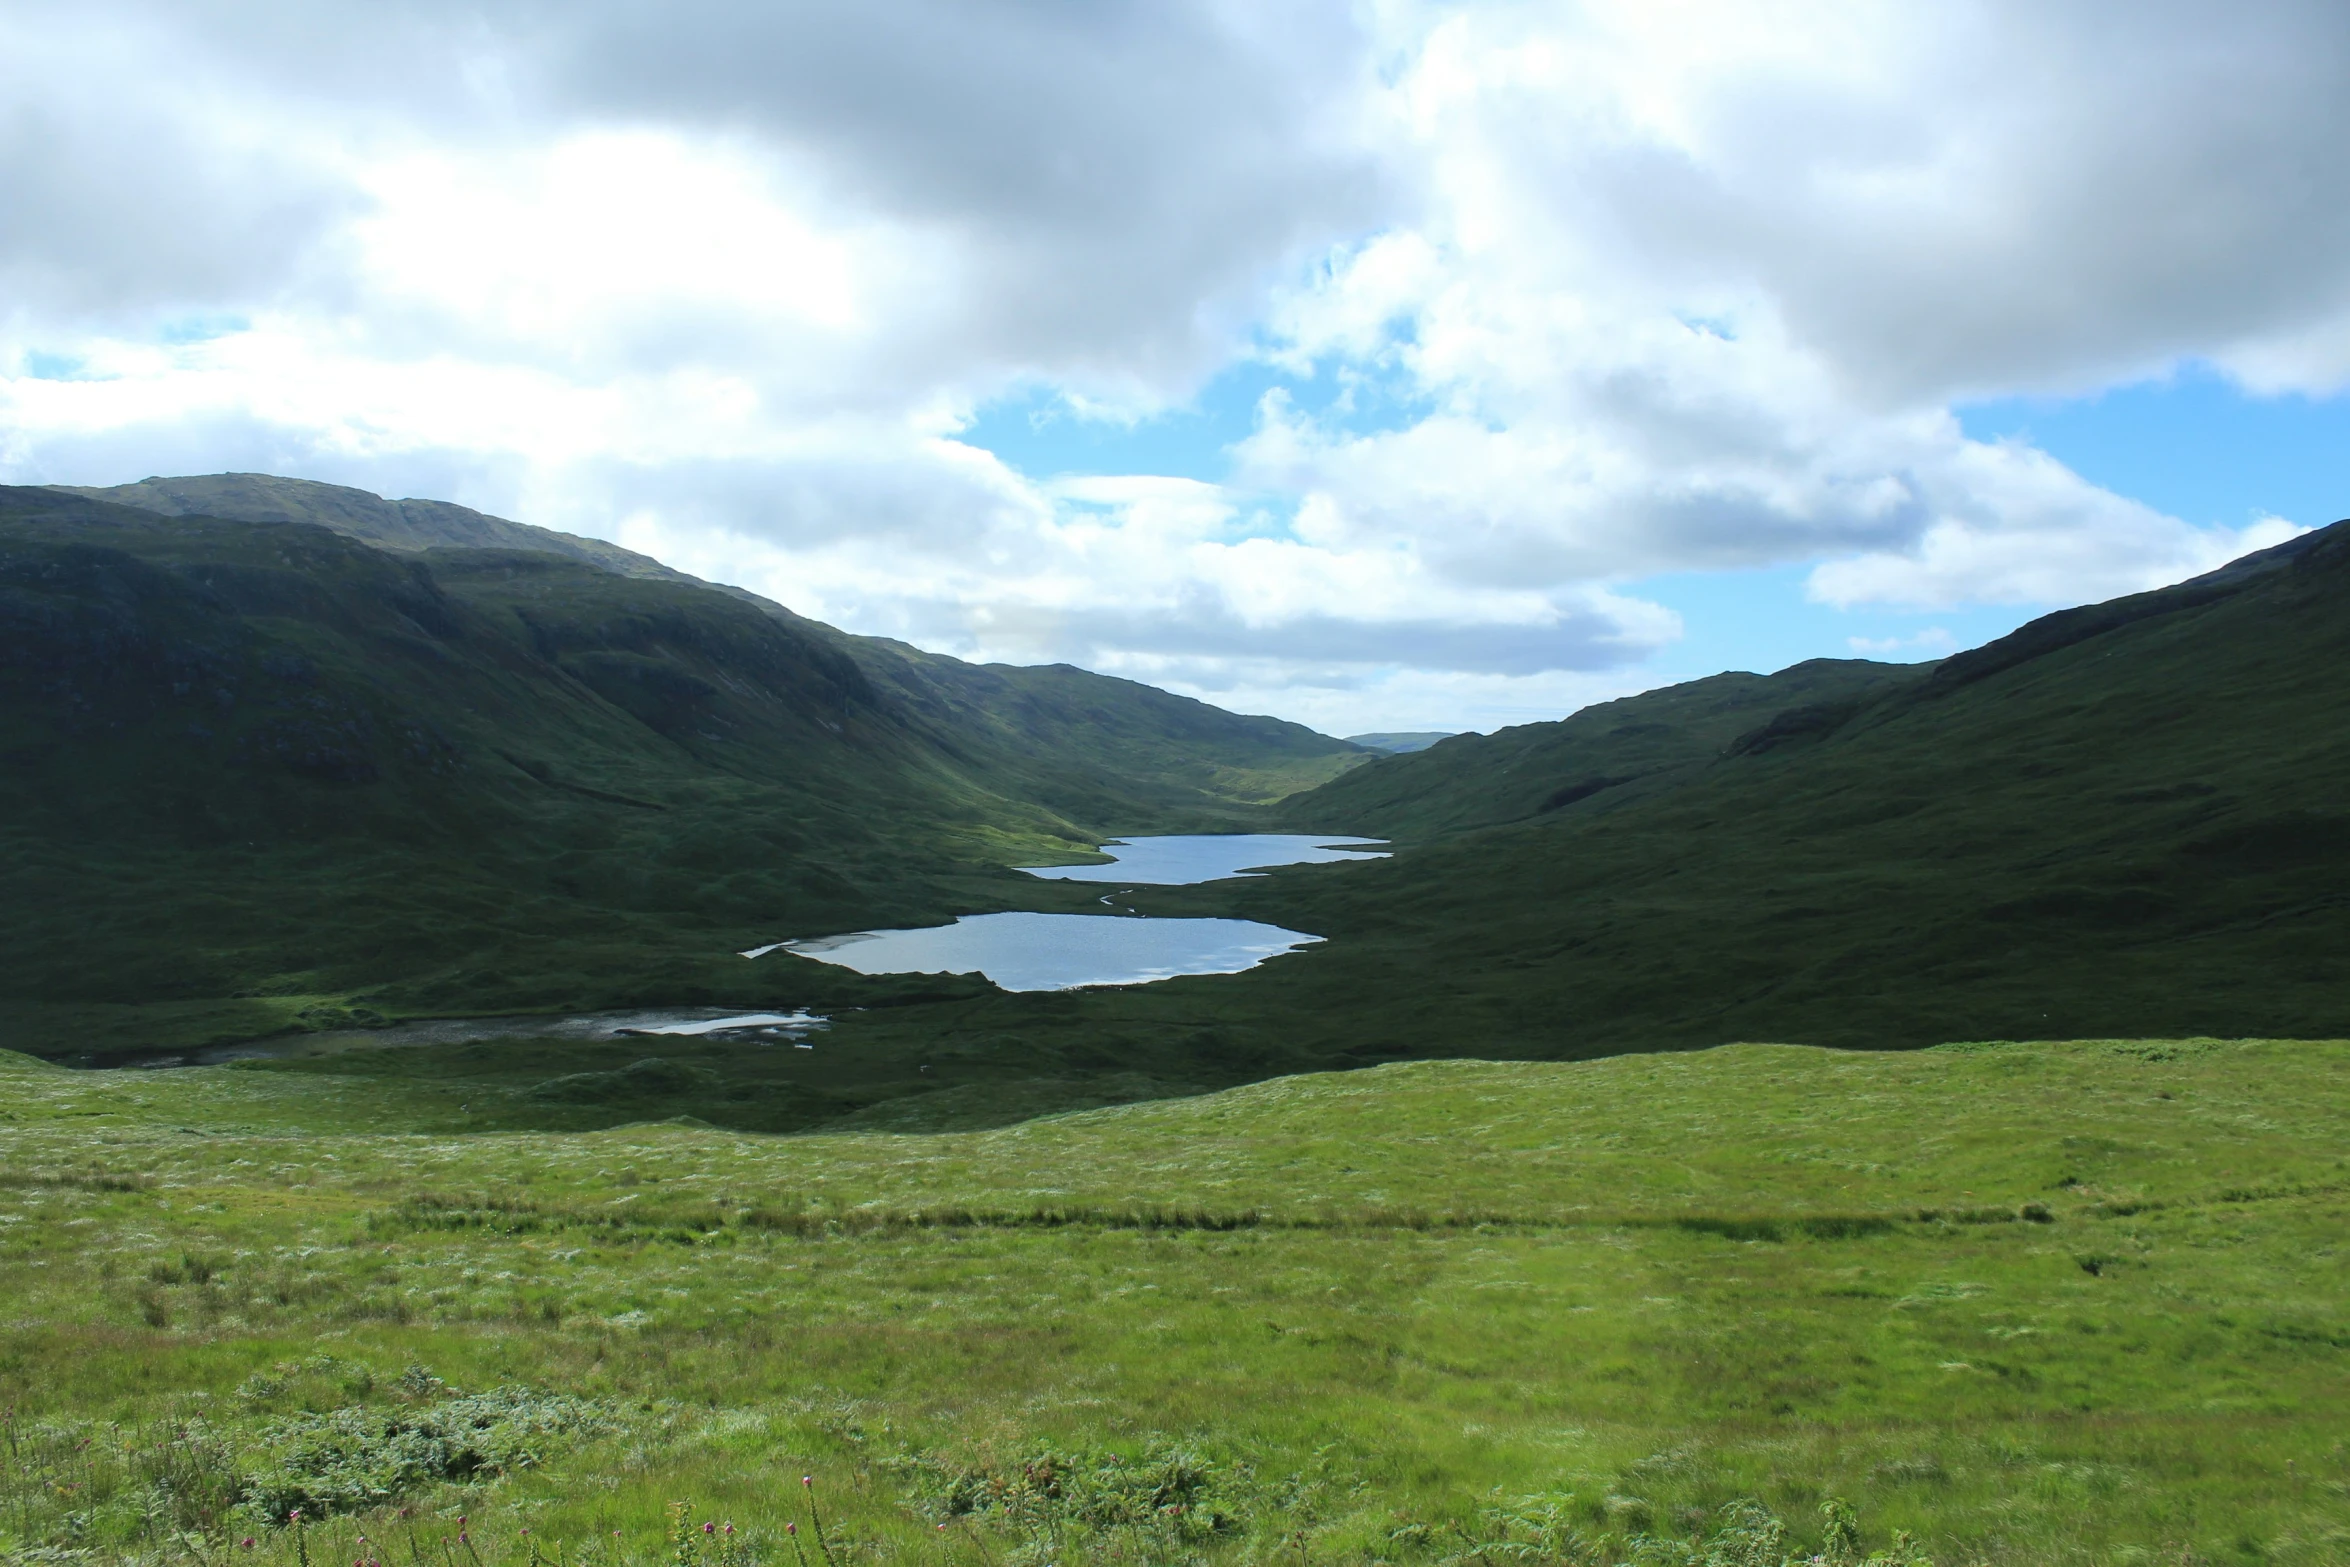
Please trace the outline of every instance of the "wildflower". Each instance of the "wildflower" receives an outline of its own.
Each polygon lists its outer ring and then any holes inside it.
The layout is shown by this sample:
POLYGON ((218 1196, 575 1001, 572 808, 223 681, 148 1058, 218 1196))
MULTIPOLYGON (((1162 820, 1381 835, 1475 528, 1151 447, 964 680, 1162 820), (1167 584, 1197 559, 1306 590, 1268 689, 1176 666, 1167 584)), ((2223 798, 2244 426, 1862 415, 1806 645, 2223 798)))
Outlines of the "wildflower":
POLYGON ((796 1523, 787 1521, 785 1527, 787 1535, 796 1536, 796 1523))
POLYGON ((715 1525, 706 1520, 702 1526, 702 1531, 706 1536, 716 1533, 715 1525))
POLYGON ((243 1538, 239 1544, 242 1549, 250 1550, 255 1548, 256 1544, 256 1540, 252 1537, 248 1536, 243 1538))

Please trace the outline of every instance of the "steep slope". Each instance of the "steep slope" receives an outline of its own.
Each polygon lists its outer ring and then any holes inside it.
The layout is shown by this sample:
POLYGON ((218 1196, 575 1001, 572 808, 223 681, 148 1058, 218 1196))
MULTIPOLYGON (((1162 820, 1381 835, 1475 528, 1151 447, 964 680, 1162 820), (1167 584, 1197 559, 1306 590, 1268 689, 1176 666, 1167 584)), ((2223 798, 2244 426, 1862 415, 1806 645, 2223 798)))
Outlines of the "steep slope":
POLYGON ((765 993, 730 950, 782 934, 946 917, 1024 883, 1005 863, 1079 851, 1099 829, 989 788, 908 721, 833 640, 698 585, 628 578, 554 555, 474 549, 395 555, 312 525, 170 518, 42 490, 0 490, 0 1003, 254 1003, 226 1013, 262 1022, 364 993, 384 1008, 531 1008, 695 999, 756 1001, 765 993))
POLYGON ((315 524, 379 547, 402 552, 476 550, 550 552, 612 574, 704 588, 755 607, 806 639, 827 640, 860 667, 904 720, 990 789, 1043 803, 1106 832, 1161 826, 1225 827, 1245 820, 1240 810, 1326 781, 1369 757, 1370 751, 1282 720, 1238 715, 1141 684, 1067 667, 977 666, 890 640, 842 633, 744 589, 707 583, 613 544, 501 519, 437 500, 390 500, 347 487, 256 473, 149 479, 111 488, 55 486, 58 491, 169 515, 315 524))
POLYGON ((1133 819, 1136 802, 1146 803, 1171 823, 1187 815, 1203 830, 1256 828, 1256 818, 1238 811, 1202 814, 1211 803, 1254 807, 1324 782, 1370 759, 1371 752, 1287 721, 1233 713, 1142 684, 1059 664, 1040 666, 975 665, 878 638, 842 637, 842 645, 879 687, 897 698, 904 712, 1000 787, 1079 820, 1133 819))
MULTIPOLYGON (((2350 524, 2339 525, 2204 581, 2046 618, 1840 714, 1760 725, 1670 790, 1610 811, 1563 811, 1450 837, 1342 877, 1273 877, 1231 895, 1240 910, 1337 937, 1272 980, 1246 975, 1231 987, 1233 1009, 1262 1008, 1262 1037, 1328 1060, 1445 1053, 1560 1056, 1759 1038, 1853 1045, 1912 1045, 1947 1039, 2252 1033, 2310 1037, 2350 1034, 2350 686, 2350 524)), ((1382 809, 1322 814, 1311 795, 1297 809, 1329 826, 1378 830, 1382 809)), ((1317 791, 1325 803, 1415 762, 1406 757, 1317 791)))
POLYGON ((1321 788, 1285 799, 1278 815, 1296 827, 1410 838, 1533 818, 1572 808, 1580 813, 1616 809, 1686 783, 1744 735, 1786 713, 1789 723, 1847 718, 1860 704, 1920 675, 1920 667, 1823 658, 1768 675, 1728 673, 1582 709, 1565 720, 1512 727, 1491 735, 1459 734, 1418 750, 1381 759, 1321 788))

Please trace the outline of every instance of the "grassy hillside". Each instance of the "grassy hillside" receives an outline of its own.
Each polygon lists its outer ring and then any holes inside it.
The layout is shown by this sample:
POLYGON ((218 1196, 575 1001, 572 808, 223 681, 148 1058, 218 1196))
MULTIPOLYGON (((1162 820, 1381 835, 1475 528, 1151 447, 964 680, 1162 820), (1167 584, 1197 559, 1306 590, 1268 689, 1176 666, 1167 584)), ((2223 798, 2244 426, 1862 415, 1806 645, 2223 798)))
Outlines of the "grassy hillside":
POLYGON ((234 474, 154 478, 112 487, 54 485, 53 491, 169 516, 312 524, 382 548, 407 552, 438 548, 514 550, 558 554, 623 576, 691 583, 698 580, 648 557, 603 541, 512 522, 444 501, 384 498, 355 488, 268 475, 234 474))
MULTIPOLYGON (((1221 894, 1231 909, 1337 937, 1270 974, 1234 979, 1225 1018, 1255 1018, 1287 1047, 1347 1060, 1469 1051, 1543 1057, 1761 1036, 1874 1047, 1970 1036, 2183 1034, 2244 1029, 2324 1037, 2350 1030, 2350 821, 2338 804, 2350 769, 2350 697, 2335 673, 2350 652, 2350 528, 2338 527, 2220 579, 2055 616, 1858 703, 1808 704, 1778 721, 1741 714, 1751 736, 1671 775, 1672 787, 1615 806, 1606 790, 1510 825, 1454 833, 1340 878, 1271 877, 1221 894)), ((1356 831, 1474 819, 1480 804, 1496 817, 1588 775, 1611 730, 1575 755, 1591 719, 1381 762, 1282 807, 1289 819, 1356 831), (1514 745, 1527 760, 1551 753, 1530 779, 1454 764, 1514 745), (1423 795, 1383 790, 1416 778, 1433 783, 1423 795)), ((1660 705, 1698 695, 1702 682, 1637 702, 1660 705)), ((1175 908, 1182 898, 1145 896, 1143 908, 1175 908)))
POLYGON ((1495 734, 1434 737, 1435 743, 1378 761, 1314 792, 1289 797, 1280 812, 1281 819, 1316 831, 1351 822, 1346 830, 1416 838, 1538 817, 1577 806, 1584 815, 1652 798, 1700 775, 1727 747, 1789 710, 1838 715, 1921 675, 1919 667, 1823 658, 1767 676, 1727 673, 1581 709, 1565 720, 1507 728, 1495 734))
POLYGON ((2338 1285, 2350 1045, 2194 1042, 1979 1047, 1862 1055, 1763 1045, 1565 1065, 1436 1063, 1309 1078, 972 1134, 758 1139, 672 1123, 569 1136, 469 1131, 502 1110, 436 1082, 275 1070, 79 1074, 0 1056, 0 1405, 0 1549, 27 1561, 162 1559, 294 1560, 297 1534, 311 1561, 441 1559, 523 1561, 766 1561, 830 1560, 1765 1563, 1843 1546, 1828 1500, 1857 1509, 1860 1547, 1939 1563, 2338 1562, 2350 1547, 2350 1487, 2337 1418, 2350 1394, 2350 1327, 2338 1285), (676 1503, 692 1536, 682 1555, 664 1542, 676 1503))
POLYGON ((894 703, 894 716, 927 727, 929 739, 1022 800, 1039 801, 1078 820, 1137 828, 1167 812, 1185 812, 1203 826, 1227 825, 1231 813, 1216 808, 1263 803, 1326 781, 1367 758, 1364 749, 1281 720, 1237 715, 1150 687, 1066 666, 976 666, 892 640, 845 634, 741 588, 709 584, 616 545, 501 519, 440 501, 385 499, 357 489, 267 475, 230 474, 147 480, 106 489, 57 486, 58 490, 169 515, 314 523, 384 549, 527 551, 558 554, 616 575, 703 587, 753 605, 802 636, 827 640, 853 659, 894 703))
POLYGON ((853 1092, 901 1094, 920 1060, 960 1075, 991 1063, 1033 1100, 1056 1082, 1111 1096, 1115 1074, 1212 1086, 1338 1065, 1458 1055, 1552 1061, 1767 1037, 1855 1048, 1909 1048, 1957 1037, 2340 1036, 2350 1027, 2350 822, 2336 806, 2350 771, 2350 699, 2333 673, 2350 654, 2350 529, 2338 529, 2209 581, 2054 616, 1927 670, 1832 666, 1824 674, 1878 695, 1821 701, 1810 669, 1698 682, 1569 719, 1376 762, 1277 808, 1291 826, 1420 835, 1392 859, 1195 888, 1142 889, 1123 900, 1148 913, 1246 915, 1332 939, 1243 975, 1065 997, 978 996, 842 1026, 889 1080, 853 1092), (1538 808, 1599 774, 1635 780, 1538 808))
POLYGON ((788 1004, 936 989, 872 983, 790 958, 749 969, 732 952, 785 935, 938 919, 1028 893, 1008 862, 1081 856, 1107 832, 1220 822, 1279 768, 1347 751, 1341 742, 1074 672, 1039 671, 1042 716, 910 702, 903 689, 928 659, 908 652, 877 680, 831 630, 689 581, 626 576, 553 553, 474 548, 387 552, 315 525, 162 516, 41 490, 0 490, 0 736, 0 1033, 26 1047, 81 1050, 226 1037, 410 1011, 572 1009, 634 1002, 788 1004), (1095 729, 1117 743, 1080 754, 1095 729))

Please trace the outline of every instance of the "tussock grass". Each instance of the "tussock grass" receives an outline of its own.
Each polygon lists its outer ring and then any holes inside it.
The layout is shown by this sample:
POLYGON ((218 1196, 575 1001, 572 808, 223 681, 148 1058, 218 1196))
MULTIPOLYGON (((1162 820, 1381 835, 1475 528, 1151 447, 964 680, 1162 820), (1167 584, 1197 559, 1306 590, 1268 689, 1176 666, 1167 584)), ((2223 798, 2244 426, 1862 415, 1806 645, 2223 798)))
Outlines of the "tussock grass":
POLYGON ((1562 1065, 1441 1062, 1305 1077, 962 1133, 757 1136, 664 1122, 577 1133, 443 1130, 438 1086, 373 1072, 76 1073, 0 1055, 0 1401, 13 1409, 0 1532, 15 1560, 349 1560, 564 1561, 849 1562, 1764 1562, 1893 1551, 1900 1530, 1937 1563, 2337 1562, 2350 1555, 2350 1327, 2340 1291, 2350 1044, 2205 1041, 1970 1048, 1869 1056, 1763 1045, 1562 1065), (470 1421, 495 1409, 570 1410, 483 1448, 470 1421))

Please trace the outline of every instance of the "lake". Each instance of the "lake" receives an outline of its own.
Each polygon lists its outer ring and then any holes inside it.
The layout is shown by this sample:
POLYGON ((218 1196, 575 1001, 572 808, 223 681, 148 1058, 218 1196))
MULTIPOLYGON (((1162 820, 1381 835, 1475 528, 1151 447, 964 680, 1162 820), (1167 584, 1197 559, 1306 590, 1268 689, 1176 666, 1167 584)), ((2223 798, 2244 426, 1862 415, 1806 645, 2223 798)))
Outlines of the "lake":
POLYGON ((1217 918, 1177 919, 1012 912, 961 917, 953 925, 856 933, 785 944, 786 951, 869 974, 978 972, 1006 991, 1044 991, 1095 985, 1132 985, 1184 975, 1235 973, 1323 938, 1257 922, 1217 918))
MULTIPOLYGON (((1323 938, 1267 924, 1237 919, 1019 913, 962 916, 953 925, 853 933, 753 948, 746 958, 780 949, 866 973, 980 973, 1005 991, 1029 991, 1147 983, 1180 975, 1237 973, 1323 938)), ((1342 862, 1385 857, 1360 850, 1381 840, 1333 836, 1236 834, 1139 837, 1103 845, 1116 859, 1109 865, 1021 867, 1040 878, 1112 884, 1122 888, 1192 884, 1244 875, 1286 864, 1342 862)))
POLYGON ((1103 843, 1101 851, 1114 856, 1112 864, 1019 867, 1040 878, 1131 885, 1186 885, 1253 874, 1269 868, 1292 864, 1340 862, 1386 858, 1385 852, 1364 852, 1361 846, 1384 845, 1384 840, 1339 836, 1259 834, 1164 835, 1103 843))

